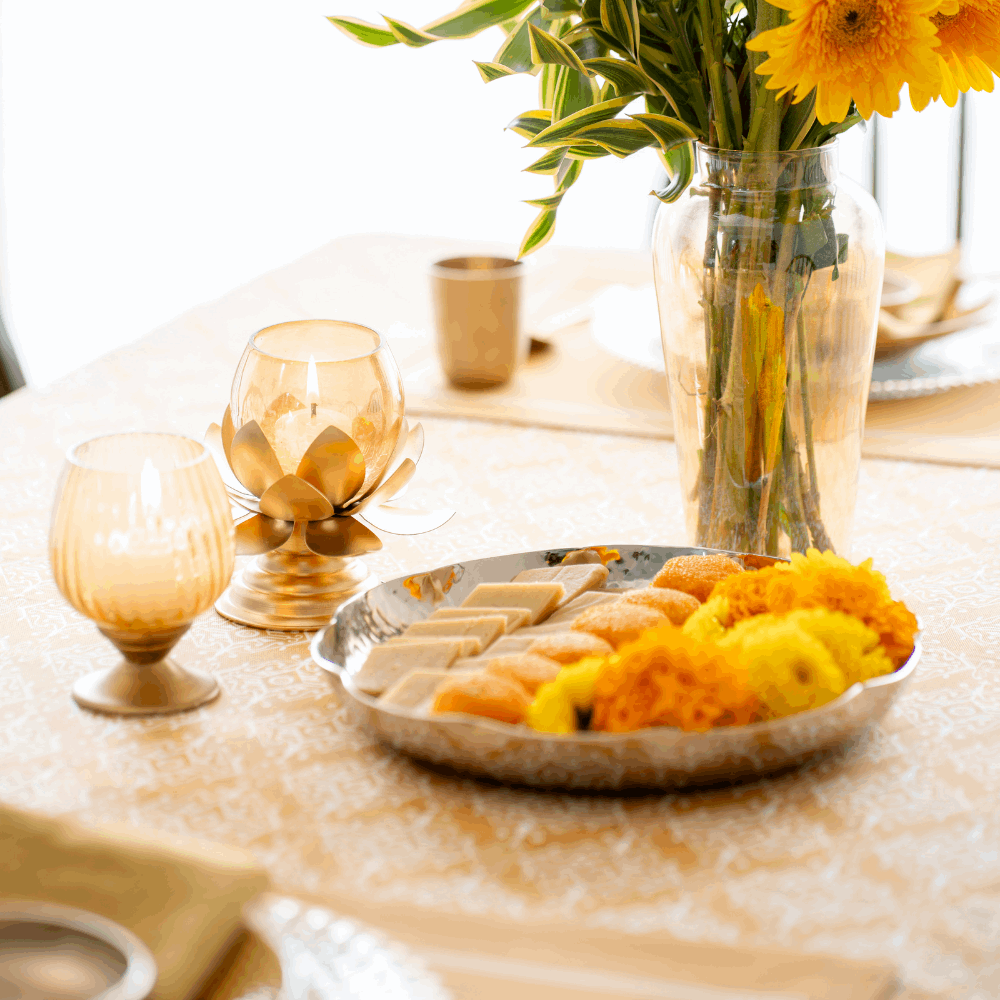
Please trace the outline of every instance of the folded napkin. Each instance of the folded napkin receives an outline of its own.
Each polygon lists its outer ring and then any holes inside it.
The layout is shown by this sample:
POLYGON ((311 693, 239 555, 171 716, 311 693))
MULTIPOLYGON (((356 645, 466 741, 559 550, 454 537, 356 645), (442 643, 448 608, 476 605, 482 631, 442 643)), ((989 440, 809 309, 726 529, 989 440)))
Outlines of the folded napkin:
POLYGON ((248 851, 116 824, 87 829, 73 822, 0 806, 0 898, 26 898, 76 907, 110 918, 133 931, 153 952, 159 971, 154 1000, 189 1000, 209 978, 241 933, 241 907, 268 887, 268 877, 248 851))

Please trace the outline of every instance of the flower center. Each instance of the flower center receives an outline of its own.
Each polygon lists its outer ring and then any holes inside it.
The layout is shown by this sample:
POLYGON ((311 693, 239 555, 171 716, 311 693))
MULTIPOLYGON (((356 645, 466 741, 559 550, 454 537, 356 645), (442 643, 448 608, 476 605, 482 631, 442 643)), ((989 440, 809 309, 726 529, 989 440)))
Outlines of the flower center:
POLYGON ((843 48, 853 47, 868 40, 878 31, 878 0, 843 0, 832 5, 827 22, 826 33, 833 43, 843 48))

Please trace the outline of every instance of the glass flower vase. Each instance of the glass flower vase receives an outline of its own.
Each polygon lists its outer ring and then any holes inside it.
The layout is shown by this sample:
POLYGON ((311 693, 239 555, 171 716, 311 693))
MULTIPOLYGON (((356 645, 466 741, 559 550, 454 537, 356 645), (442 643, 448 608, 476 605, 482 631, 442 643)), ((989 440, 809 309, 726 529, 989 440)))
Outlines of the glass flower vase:
POLYGON ((813 547, 848 554, 884 264, 884 236, 877 205, 860 187, 837 173, 837 142, 813 149, 762 154, 697 147, 698 177, 680 201, 659 207, 653 235, 654 274, 688 532, 694 545, 779 556, 813 547))

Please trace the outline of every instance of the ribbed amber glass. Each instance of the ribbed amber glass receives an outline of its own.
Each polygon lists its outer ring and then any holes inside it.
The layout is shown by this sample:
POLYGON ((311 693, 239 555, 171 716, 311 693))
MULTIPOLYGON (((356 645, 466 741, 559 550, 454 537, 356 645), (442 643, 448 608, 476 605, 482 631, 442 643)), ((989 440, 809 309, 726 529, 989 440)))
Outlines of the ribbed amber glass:
POLYGON ((211 606, 229 582, 234 562, 234 529, 230 505, 216 465, 202 443, 171 434, 129 433, 104 436, 78 445, 69 452, 59 485, 50 534, 50 556, 54 578, 62 594, 77 610, 105 628, 145 632, 185 625, 211 606))

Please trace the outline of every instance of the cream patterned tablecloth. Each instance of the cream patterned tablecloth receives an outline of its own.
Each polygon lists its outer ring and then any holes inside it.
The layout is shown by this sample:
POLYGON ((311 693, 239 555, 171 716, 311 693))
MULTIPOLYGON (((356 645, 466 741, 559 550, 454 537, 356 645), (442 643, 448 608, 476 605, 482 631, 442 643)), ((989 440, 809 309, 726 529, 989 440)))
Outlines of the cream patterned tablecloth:
MULTIPOLYGON (((117 653, 56 593, 45 550, 49 511, 64 448, 77 440, 126 427, 178 430, 196 436, 221 413, 241 347, 253 329, 288 317, 293 307, 266 277, 41 391, 20 391, 0 403, 0 801, 90 821, 123 821, 251 848, 283 891, 315 894, 354 907, 363 916, 425 913, 610 932, 757 947, 775 946, 899 964, 910 994, 994 998, 1000 994, 1000 620, 1000 470, 877 460, 863 462, 853 555, 871 556, 925 625, 925 652, 913 684, 873 739, 848 755, 779 779, 727 790, 639 797, 595 797, 536 793, 447 778, 386 751, 352 727, 322 672, 309 659, 307 635, 257 632, 206 613, 177 646, 176 657, 216 674, 224 690, 218 703, 181 716, 144 720, 106 718, 78 709, 68 694, 75 677, 114 660, 117 653)), ((679 543, 685 538, 673 445, 649 438, 428 418, 426 453, 411 491, 414 502, 455 507, 459 513, 443 530, 417 538, 390 537, 369 564, 383 578, 462 559, 540 547, 615 542, 679 543)), ((404 364, 407 316, 377 291, 389 241, 383 240, 369 280, 351 293, 353 316, 387 331, 404 364)), ((334 267, 331 288, 305 282, 297 309, 333 312, 345 287, 334 267)), ((355 244, 350 281, 367 272, 355 244)), ((456 249, 437 242, 427 252, 456 249)))

